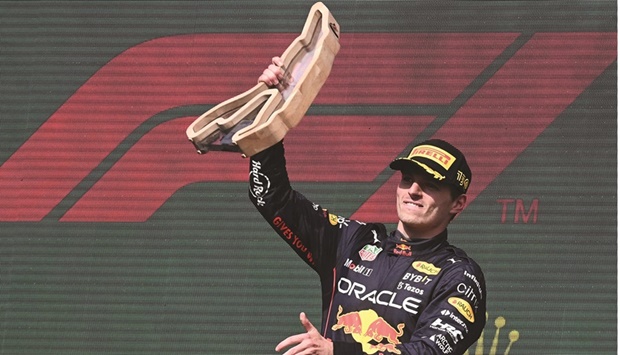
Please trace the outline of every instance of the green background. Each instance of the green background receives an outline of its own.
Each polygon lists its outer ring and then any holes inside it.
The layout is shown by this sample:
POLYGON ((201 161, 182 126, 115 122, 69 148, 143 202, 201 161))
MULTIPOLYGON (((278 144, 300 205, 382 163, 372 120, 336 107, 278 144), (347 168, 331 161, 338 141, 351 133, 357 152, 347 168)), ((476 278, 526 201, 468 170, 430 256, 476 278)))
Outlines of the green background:
MULTIPOLYGON (((282 338, 302 330, 296 316, 304 310, 317 325, 320 315, 318 279, 275 234, 249 203, 246 183, 194 183, 177 192, 145 223, 58 223, 63 206, 39 223, 0 222, 0 354, 160 353, 165 354, 269 354, 282 338)), ((505 351, 508 330, 519 330, 520 337, 509 354, 616 354, 617 339, 617 62, 613 63, 483 192, 451 226, 451 241, 468 251, 483 267, 487 279, 489 320, 486 330, 485 355, 489 352, 495 317, 503 316, 508 323, 501 333, 498 353, 505 351), (498 198, 522 198, 527 206, 536 198, 540 203, 537 223, 500 223, 501 209, 498 198)), ((4 162, 94 73, 122 51, 153 38, 190 33, 298 33, 312 1, 291 1, 113 2, 18 2, 0 2, 0 162, 4 162)), ((616 2, 610 1, 555 2, 485 1, 441 2, 325 1, 345 32, 465 32, 617 32, 616 2)), ((340 215, 350 215, 379 187, 375 184, 321 184, 293 182, 295 187, 340 215)), ((310 112, 330 113, 330 107, 312 107, 310 112)), ((203 108, 187 108, 187 115, 201 115, 203 108)))

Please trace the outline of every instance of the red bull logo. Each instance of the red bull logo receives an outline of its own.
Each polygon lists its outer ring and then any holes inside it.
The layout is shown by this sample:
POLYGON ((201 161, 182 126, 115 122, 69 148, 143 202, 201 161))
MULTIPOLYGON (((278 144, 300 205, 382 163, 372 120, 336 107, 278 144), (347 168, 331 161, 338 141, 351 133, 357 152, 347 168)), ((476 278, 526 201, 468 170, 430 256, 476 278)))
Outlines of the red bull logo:
POLYGON ((346 314, 342 314, 342 306, 339 306, 337 316, 337 322, 333 327, 332 325, 332 330, 337 330, 343 328, 346 334, 361 334, 362 330, 362 322, 360 317, 359 312, 351 312, 346 314))
POLYGON ((411 248, 411 246, 404 244, 397 244, 395 248, 394 249, 393 253, 397 255, 410 256, 412 255, 411 248))
POLYGON ((343 329, 344 333, 352 336, 354 340, 362 345, 363 351, 367 354, 374 354, 378 352, 387 352, 401 355, 401 351, 396 348, 396 345, 401 344, 400 337, 403 336, 405 324, 401 323, 395 328, 391 325, 382 317, 378 316, 374 310, 368 310, 356 311, 343 314, 343 308, 339 305, 336 324, 331 327, 335 331, 343 329))

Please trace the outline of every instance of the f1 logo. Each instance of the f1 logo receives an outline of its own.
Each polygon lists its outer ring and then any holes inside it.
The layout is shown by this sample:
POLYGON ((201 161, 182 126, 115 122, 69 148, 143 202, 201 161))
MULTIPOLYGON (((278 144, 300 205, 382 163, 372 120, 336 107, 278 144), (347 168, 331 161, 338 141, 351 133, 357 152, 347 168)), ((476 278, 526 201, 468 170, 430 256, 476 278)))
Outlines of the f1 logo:
MULTIPOLYGON (((105 221, 144 222, 179 189, 189 184, 205 181, 248 181, 248 162, 225 153, 198 156, 184 137, 184 129, 196 117, 175 117, 154 127, 128 148, 123 145, 127 137, 154 116, 179 107, 209 103, 216 104, 239 93, 252 84, 266 64, 254 62, 254 58, 271 58, 273 48, 285 48, 293 38, 288 35, 271 35, 261 39, 263 46, 252 45, 257 39, 255 34, 201 34, 159 38, 128 49, 103 67, 77 90, 0 168, 0 221, 40 221, 57 208, 83 182, 96 177, 95 181, 64 210, 58 211, 60 221, 105 221), (235 57, 235 80, 217 64, 228 62, 235 57), (120 157, 108 167, 103 164, 112 152, 120 152, 120 157), (97 168, 106 170, 101 176, 92 175, 97 168), (233 48, 221 43, 235 43, 233 48), (247 49, 242 55, 238 48, 247 49)), ((330 77, 314 105, 400 105, 444 107, 458 105, 433 136, 450 140, 468 155, 472 169, 479 172, 469 192, 471 201, 499 174, 597 77, 616 60, 616 34, 604 32, 573 33, 538 33, 526 38, 514 33, 431 34, 417 33, 404 34, 356 33, 347 35, 330 77), (385 57, 399 65, 384 65, 372 61, 372 54, 380 44, 385 57), (464 103, 458 100, 490 68, 494 68, 464 103), (390 82, 376 83, 375 77, 387 78, 390 82), (494 145, 493 153, 484 149, 494 145), (372 76, 364 73, 375 69, 372 76)), ((401 153, 439 115, 414 113, 410 115, 384 117, 351 115, 307 117, 290 135, 287 146, 289 160, 302 159, 309 143, 330 148, 319 152, 301 168, 291 172, 291 179, 318 181, 373 181, 394 157, 401 153), (320 174, 322 164, 341 165, 353 156, 361 156, 361 163, 345 171, 320 174), (317 127, 335 131, 334 135, 317 134, 317 127), (343 127, 351 128, 346 132, 336 132, 343 127)), ((370 218, 379 221, 392 217, 395 212, 374 206, 392 198, 394 182, 391 178, 357 210, 355 218, 370 218)))

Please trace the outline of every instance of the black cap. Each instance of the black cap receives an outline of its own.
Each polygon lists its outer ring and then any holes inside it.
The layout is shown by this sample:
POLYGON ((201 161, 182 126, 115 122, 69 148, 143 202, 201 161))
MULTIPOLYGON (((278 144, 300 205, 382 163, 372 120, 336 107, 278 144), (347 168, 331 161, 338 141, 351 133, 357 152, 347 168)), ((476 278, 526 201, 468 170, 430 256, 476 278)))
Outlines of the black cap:
POLYGON ((449 143, 439 139, 432 139, 423 142, 415 146, 411 151, 407 157, 401 157, 396 159, 390 164, 390 168, 397 170, 401 170, 414 167, 421 168, 437 180, 444 182, 453 186, 463 193, 466 193, 470 183, 472 175, 464 155, 456 148, 449 143))

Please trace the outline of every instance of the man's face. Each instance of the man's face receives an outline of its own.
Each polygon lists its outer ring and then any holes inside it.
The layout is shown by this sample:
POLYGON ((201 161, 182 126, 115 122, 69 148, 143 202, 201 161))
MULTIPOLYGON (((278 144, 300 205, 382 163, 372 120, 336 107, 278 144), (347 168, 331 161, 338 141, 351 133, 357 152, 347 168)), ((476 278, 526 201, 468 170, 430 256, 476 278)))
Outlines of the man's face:
POLYGON ((459 213, 464 207, 466 200, 466 195, 461 195, 456 200, 452 199, 450 188, 446 185, 439 182, 424 172, 412 171, 402 171, 402 177, 397 189, 397 213, 399 218, 398 229, 402 234, 409 238, 431 238, 442 232, 450 222, 453 215, 459 213))

